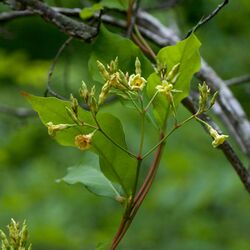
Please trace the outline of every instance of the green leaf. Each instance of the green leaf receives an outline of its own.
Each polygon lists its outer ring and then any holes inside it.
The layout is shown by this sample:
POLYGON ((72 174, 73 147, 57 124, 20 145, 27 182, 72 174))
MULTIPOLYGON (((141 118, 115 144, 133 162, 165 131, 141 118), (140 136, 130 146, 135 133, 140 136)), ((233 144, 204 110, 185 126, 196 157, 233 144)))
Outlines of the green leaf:
POLYGON ((103 0, 99 3, 103 6, 107 8, 114 9, 118 9, 123 11, 128 9, 129 4, 129 0, 103 0))
MULTIPOLYGON (((108 179, 121 185, 127 196, 131 194, 134 184, 136 172, 136 166, 137 162, 135 158, 132 157, 111 142, 108 138, 104 136, 101 132, 97 131, 93 138, 93 146, 99 155, 100 159, 100 166, 102 171, 108 179)), ((125 149, 127 149, 127 146, 123 129, 121 123, 117 118, 110 114, 102 113, 98 113, 97 119, 102 129, 108 136, 112 138, 115 143, 119 145, 125 149)))
POLYGON ((103 9, 103 8, 102 4, 98 3, 96 4, 95 4, 90 7, 83 8, 81 12, 80 11, 80 15, 81 19, 85 20, 91 17, 97 12, 103 9))
POLYGON ((99 82, 104 82, 98 70, 96 61, 98 60, 105 64, 109 64, 111 60, 114 60, 117 56, 119 60, 119 65, 120 69, 131 74, 135 72, 135 60, 137 56, 140 59, 142 71, 142 75, 145 79, 153 72, 153 68, 151 62, 145 57, 141 51, 132 41, 121 36, 108 31, 102 24, 100 30, 98 37, 92 47, 93 52, 90 58, 89 63, 89 69, 91 76, 92 74, 93 79, 99 82))
MULTIPOLYGON (((53 97, 40 97, 24 93, 23 95, 25 96, 32 106, 32 107, 38 114, 43 124, 45 125, 49 122, 53 122, 55 124, 72 124, 74 123, 66 111, 65 107, 70 107, 70 102, 61 100, 53 97)), ((89 133, 93 130, 85 127, 76 126, 76 127, 69 128, 65 130, 59 131, 56 133, 55 138, 57 142, 65 146, 75 146, 74 139, 76 135, 81 134, 85 134, 89 133)), ((90 112, 80 109, 79 110, 79 117, 84 121, 94 125, 90 112)))
MULTIPOLYGON (((180 42, 173 46, 168 46, 161 49, 157 55, 157 60, 158 64, 162 66, 167 68, 167 73, 171 70, 174 65, 180 63, 179 71, 179 76, 175 84, 174 83, 174 88, 182 91, 178 93, 173 93, 174 101, 176 109, 181 100, 184 99, 189 94, 190 84, 192 78, 194 74, 199 71, 200 67, 200 59, 199 48, 201 44, 194 34, 191 34, 188 38, 180 42)), ((162 124, 165 118, 169 112, 169 103, 166 98, 163 94, 159 93, 155 99, 153 103, 154 109, 154 113, 158 121, 162 124)), ((160 77, 156 73, 152 73, 148 79, 147 88, 147 93, 150 99, 153 96, 156 90, 155 88, 161 81, 160 77)))
POLYGON ((92 157, 91 161, 85 164, 80 165, 75 167, 68 168, 68 172, 66 176, 61 179, 63 181, 69 184, 72 184, 81 183, 90 191, 97 195, 102 196, 109 197, 121 202, 123 194, 119 185, 115 185, 108 179, 107 179, 97 166, 98 166, 98 158, 96 157, 92 157))

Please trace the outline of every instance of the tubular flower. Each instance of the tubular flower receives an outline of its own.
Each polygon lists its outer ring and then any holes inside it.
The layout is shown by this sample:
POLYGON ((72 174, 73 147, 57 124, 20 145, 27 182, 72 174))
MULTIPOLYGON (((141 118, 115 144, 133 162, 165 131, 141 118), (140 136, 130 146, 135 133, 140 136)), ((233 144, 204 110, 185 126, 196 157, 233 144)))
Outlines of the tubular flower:
POLYGON ((48 129, 48 134, 51 136, 55 136, 56 132, 66 129, 75 125, 70 124, 53 124, 53 122, 48 122, 46 125, 48 129))
POLYGON ((142 90, 144 87, 146 83, 146 80, 139 74, 134 74, 130 75, 129 79, 128 84, 132 90, 142 90))
POLYGON ((222 134, 221 135, 219 134, 218 133, 216 130, 211 127, 208 127, 210 135, 212 136, 214 140, 213 139, 212 146, 215 148, 224 143, 224 141, 230 136, 222 134))
POLYGON ((165 94, 168 96, 170 95, 172 90, 173 90, 173 85, 167 81, 165 80, 164 80, 161 85, 157 85, 156 88, 157 91, 165 94))
POLYGON ((89 133, 91 134, 80 134, 75 137, 75 145, 81 150, 85 150, 89 148, 90 148, 92 140, 92 137, 94 133, 89 133))

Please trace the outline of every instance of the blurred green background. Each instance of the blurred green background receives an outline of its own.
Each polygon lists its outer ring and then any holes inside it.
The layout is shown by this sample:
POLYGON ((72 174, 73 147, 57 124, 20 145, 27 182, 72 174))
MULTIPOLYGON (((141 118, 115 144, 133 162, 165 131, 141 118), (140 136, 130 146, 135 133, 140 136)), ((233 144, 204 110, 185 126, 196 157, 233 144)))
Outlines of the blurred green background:
MULTIPOLYGON (((118 249, 125 250, 190 250, 250 250, 250 198, 229 164, 220 151, 212 148, 210 139, 198 124, 192 122, 169 138, 156 181, 127 234, 118 249)), ((97 243, 109 241, 113 236, 118 226, 122 210, 120 206, 111 200, 94 196, 85 190, 81 185, 69 186, 63 183, 56 184, 55 180, 64 176, 68 167, 82 161, 83 153, 75 149, 58 146, 48 135, 37 116, 19 119, 9 114, 0 112, 0 228, 5 229, 11 218, 20 221, 26 219, 30 230, 30 236, 34 250, 85 250, 95 249, 97 243)), ((6 23, 0 27, 0 106, 30 108, 19 93, 23 90, 43 96, 46 85, 48 69, 60 45, 65 41, 66 37, 50 24, 37 17, 27 17, 6 23)), ((215 18, 196 33, 203 44, 201 51, 202 55, 215 69, 225 79, 249 73, 250 63, 250 0, 233 1, 215 18)), ((52 80, 53 86, 68 98, 70 92, 77 92, 82 80, 87 73, 86 59, 88 54, 83 43, 75 40, 63 53, 56 67, 52 80)), ((151 12, 164 23, 184 34, 203 16, 211 12, 220 1, 186 0, 172 10, 155 10, 151 12)), ((109 107, 118 116, 123 111, 122 119, 130 128, 126 127, 128 139, 132 145, 138 130, 138 126, 134 114, 117 103, 109 107)), ((246 83, 232 89, 250 116, 250 84, 246 83)), ((46 2, 55 5, 81 7, 84 1, 55 0, 46 2)), ((164 1, 141 1, 144 7, 154 6, 164 1)), ((182 107, 178 114, 184 118, 189 114, 182 107)), ((155 134, 149 130, 147 141, 153 140, 155 134)), ((9 10, 0 3, 0 11, 9 10)), ((242 155, 244 163, 248 161, 242 155)))

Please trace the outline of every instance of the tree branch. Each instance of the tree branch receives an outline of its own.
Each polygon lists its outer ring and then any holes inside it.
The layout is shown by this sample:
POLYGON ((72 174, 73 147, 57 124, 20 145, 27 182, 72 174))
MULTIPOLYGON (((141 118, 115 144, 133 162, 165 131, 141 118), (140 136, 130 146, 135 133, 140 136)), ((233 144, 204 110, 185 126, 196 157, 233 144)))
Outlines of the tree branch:
MULTIPOLYGON (((217 113, 215 109, 213 111, 217 114, 219 118, 225 125, 235 137, 240 147, 246 155, 250 158, 250 123, 246 116, 245 112, 239 102, 225 83, 209 65, 202 59, 202 64, 200 72, 196 74, 196 77, 202 81, 206 81, 210 88, 214 91, 219 90, 220 94, 218 98, 218 104, 222 112, 217 113)), ((163 25, 155 18, 149 14, 145 12, 138 12, 138 20, 140 24, 140 31, 149 39, 160 46, 173 45, 181 39, 171 30, 163 25)))
POLYGON ((52 88, 50 84, 51 80, 54 70, 54 69, 59 58, 64 49, 69 45, 73 38, 71 37, 69 37, 62 45, 57 52, 55 58, 53 60, 48 73, 47 88, 46 86, 45 94, 43 95, 47 96, 49 92, 51 95, 60 99, 65 99, 64 97, 55 92, 52 88))
MULTIPOLYGON (((245 187, 248 192, 250 193, 250 172, 246 169, 241 161, 233 149, 228 141, 225 141, 221 146, 220 144, 219 149, 221 149, 226 157, 233 167, 235 171, 238 175, 245 187)), ((198 110, 193 103, 192 99, 190 97, 186 98, 182 101, 182 102, 185 107, 193 114, 197 113, 198 110)), ((216 123, 213 122, 211 118, 207 115, 206 114, 202 114, 198 117, 210 125, 220 134, 222 134, 221 130, 216 123)), ((208 131, 206 126, 202 124, 203 128, 208 132, 208 131)))
MULTIPOLYGON (((207 63, 203 60, 200 72, 196 75, 198 79, 206 81, 212 90, 219 90, 221 94, 213 111, 217 114, 222 121, 235 137, 240 147, 246 155, 250 156, 250 124, 243 109, 226 84, 207 63)), ((160 46, 172 45, 179 41, 180 39, 174 31, 161 24, 156 18, 145 12, 139 10, 138 15, 138 27, 141 33, 146 37, 156 44, 160 46)), ((225 143, 221 148, 244 184, 247 190, 249 190, 249 175, 241 162, 229 144, 225 143)), ((126 28, 126 22, 107 15, 103 15, 102 20, 111 24, 124 28, 126 28)), ((72 16, 79 15, 80 9, 53 8, 53 12, 60 12, 72 16)), ((187 107, 184 100, 184 105, 187 107)), ((213 127, 217 127, 214 124, 213 127)))
POLYGON ((44 3, 37 0, 15 0, 18 2, 28 7, 29 10, 39 15, 44 19, 55 25, 61 31, 68 35, 78 39, 87 41, 91 39, 97 35, 97 29, 94 27, 89 26, 83 23, 70 18, 56 11, 55 10, 44 3))
POLYGON ((250 73, 249 75, 245 75, 237 77, 227 80, 225 80, 225 84, 228 86, 231 86, 240 84, 250 82, 250 73))

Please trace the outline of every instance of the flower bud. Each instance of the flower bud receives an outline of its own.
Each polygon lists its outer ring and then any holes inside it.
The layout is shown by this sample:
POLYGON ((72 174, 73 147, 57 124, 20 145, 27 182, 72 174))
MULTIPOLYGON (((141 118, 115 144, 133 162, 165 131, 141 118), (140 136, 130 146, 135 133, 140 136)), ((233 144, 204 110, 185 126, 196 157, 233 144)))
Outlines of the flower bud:
POLYGON ((95 97, 93 97, 95 96, 91 97, 89 104, 90 109, 93 113, 97 113, 98 111, 98 105, 95 97))
POLYGON ((109 92, 111 85, 110 87, 109 82, 106 82, 103 86, 101 90, 101 92, 98 99, 98 104, 101 105, 103 103, 107 96, 109 92))
POLYGON ((179 75, 178 72, 180 67, 180 63, 179 63, 175 65, 174 65, 168 74, 166 80, 174 84, 176 81, 179 75))
POLYGON ((48 134, 51 136, 55 136, 56 134, 56 132, 69 128, 75 126, 75 124, 53 124, 53 122, 48 122, 46 125, 48 129, 48 134))
POLYGON ((65 106, 66 111, 67 113, 73 121, 79 125, 80 125, 78 117, 76 115, 72 110, 73 109, 68 108, 70 107, 65 106))
POLYGON ((89 94, 87 86, 85 82, 83 81, 82 80, 82 85, 79 91, 80 96, 82 97, 85 103, 88 103, 89 94))
POLYGON ((72 110, 76 116, 77 118, 78 114, 78 105, 79 107, 78 100, 75 98, 74 97, 71 93, 70 98, 71 102, 71 106, 72 110))
POLYGON ((128 81, 126 76, 120 69, 119 71, 119 75, 120 81, 123 86, 128 86, 128 81))
POLYGON ((135 64, 135 73, 141 75, 141 63, 138 57, 136 57, 135 64))
POLYGON ((108 80, 109 78, 110 77, 108 72, 105 67, 101 62, 97 60, 97 63, 98 69, 100 73, 106 82, 108 80))
POLYGON ((2 249, 7 249, 5 250, 9 249, 10 245, 9 246, 9 242, 6 235, 5 234, 1 229, 0 232, 0 238, 2 242, 2 249))
POLYGON ((214 105, 216 100, 219 93, 217 90, 213 95, 210 102, 210 107, 208 108, 210 108, 214 105))
POLYGON ((118 70, 118 57, 116 57, 114 61, 113 59, 110 63, 109 68, 111 74, 117 72, 118 70))
POLYGON ((210 89, 209 88, 205 82, 202 83, 204 84, 199 84, 199 86, 198 86, 200 94, 199 99, 199 110, 202 112, 206 110, 208 98, 210 93, 210 89))

